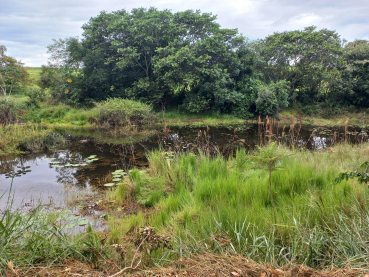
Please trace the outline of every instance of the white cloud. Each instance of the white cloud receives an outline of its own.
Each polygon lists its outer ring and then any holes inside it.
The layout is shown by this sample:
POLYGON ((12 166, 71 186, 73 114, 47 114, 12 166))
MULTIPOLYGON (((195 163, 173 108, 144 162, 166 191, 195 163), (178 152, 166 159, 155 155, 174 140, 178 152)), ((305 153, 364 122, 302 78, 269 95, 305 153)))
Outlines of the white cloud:
POLYGON ((82 32, 81 26, 92 17, 98 15, 100 11, 105 10, 109 12, 126 8, 129 12, 133 8, 154 6, 160 9, 170 9, 174 12, 190 9, 199 9, 203 12, 211 12, 218 15, 218 22, 225 28, 236 28, 247 37, 253 39, 262 38, 277 31, 302 29, 307 26, 315 25, 319 29, 324 28, 335 30, 344 38, 350 39, 369 39, 369 2, 365 0, 346 1, 342 0, 312 0, 308 1, 290 0, 189 0, 185 1, 175 0, 108 0, 104 1, 96 0, 60 0, 56 1, 42 0, 0 0, 0 44, 5 44, 8 49, 8 54, 25 62, 27 66, 39 66, 47 62, 46 46, 52 43, 52 38, 63 38, 71 36, 80 36, 82 32))

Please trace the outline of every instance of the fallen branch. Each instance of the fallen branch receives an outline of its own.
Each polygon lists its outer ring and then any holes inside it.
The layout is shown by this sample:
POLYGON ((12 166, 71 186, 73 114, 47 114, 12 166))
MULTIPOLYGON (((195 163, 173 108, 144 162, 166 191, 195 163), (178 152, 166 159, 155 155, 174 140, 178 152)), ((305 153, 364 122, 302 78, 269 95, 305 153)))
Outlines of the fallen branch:
POLYGON ((137 269, 141 262, 141 260, 135 265, 137 266, 133 266, 136 258, 142 245, 150 235, 152 233, 149 233, 141 242, 137 248, 132 259, 131 265, 128 267, 126 267, 118 272, 112 275, 108 276, 109 277, 114 277, 119 275, 125 271, 129 269, 135 270, 136 269, 137 269))

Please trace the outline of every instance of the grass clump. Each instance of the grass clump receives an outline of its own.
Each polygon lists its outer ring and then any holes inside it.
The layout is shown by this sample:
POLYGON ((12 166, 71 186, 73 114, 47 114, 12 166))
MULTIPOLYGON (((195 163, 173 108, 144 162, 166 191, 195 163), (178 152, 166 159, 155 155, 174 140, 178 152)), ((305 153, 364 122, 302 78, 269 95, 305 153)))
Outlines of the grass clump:
MULTIPOLYGON (((177 247, 171 253, 180 249, 182 255, 185 244, 192 252, 200 245, 213 252, 231 251, 239 253, 258 262, 282 265, 292 262, 303 264, 316 268, 332 266, 345 267, 349 261, 353 267, 368 268, 369 262, 369 248, 367 244, 369 233, 366 227, 369 222, 369 192, 367 186, 358 182, 345 180, 338 184, 331 183, 339 172, 356 168, 359 162, 367 159, 369 152, 367 145, 354 146, 338 145, 324 152, 312 151, 295 151, 293 156, 289 156, 279 163, 284 171, 276 171, 270 176, 267 172, 253 169, 255 165, 250 159, 245 159, 245 150, 238 150, 237 155, 226 159, 220 156, 212 157, 205 155, 181 154, 174 156, 170 162, 163 153, 156 151, 149 154, 150 169, 139 178, 142 195, 153 207, 149 215, 136 226, 132 225, 136 222, 135 216, 122 219, 118 229, 127 232, 139 226, 152 226, 159 232, 165 233, 170 232, 177 247), (270 195, 270 187, 273 194, 278 222, 274 222, 273 207, 270 195)), ((284 154, 292 154, 291 150, 283 149, 284 154)))
POLYGON ((110 98, 105 101, 99 102, 93 110, 95 117, 96 123, 100 125, 111 126, 123 126, 131 124, 138 125, 142 125, 151 122, 154 118, 152 107, 146 104, 140 102, 127 99, 117 98, 110 98))
POLYGON ((17 124, 0 125, 0 155, 14 154, 18 154, 37 151, 38 150, 43 150, 56 147, 62 145, 66 143, 65 137, 53 133, 52 130, 43 128, 42 126, 30 124, 17 124))

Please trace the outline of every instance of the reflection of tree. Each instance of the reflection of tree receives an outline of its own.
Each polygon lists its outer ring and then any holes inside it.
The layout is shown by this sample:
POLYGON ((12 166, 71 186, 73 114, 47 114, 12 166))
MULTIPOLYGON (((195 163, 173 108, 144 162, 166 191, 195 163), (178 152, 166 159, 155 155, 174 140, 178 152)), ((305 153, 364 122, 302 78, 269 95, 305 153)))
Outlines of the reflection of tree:
POLYGON ((6 178, 19 177, 26 174, 27 172, 31 172, 31 169, 32 165, 37 165, 37 155, 20 155, 22 156, 5 157, 1 157, 0 155, 0 174, 5 174, 6 178))

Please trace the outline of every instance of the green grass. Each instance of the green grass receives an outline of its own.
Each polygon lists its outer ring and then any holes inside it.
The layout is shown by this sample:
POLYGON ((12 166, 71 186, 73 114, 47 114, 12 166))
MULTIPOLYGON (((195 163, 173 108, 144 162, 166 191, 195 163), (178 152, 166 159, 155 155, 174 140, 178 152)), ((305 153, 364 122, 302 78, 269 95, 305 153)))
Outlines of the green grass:
POLYGON ((36 151, 36 150, 40 150, 49 149, 61 145, 65 144, 65 138, 59 135, 53 134, 51 129, 46 129, 42 126, 30 124, 20 124, 16 123, 14 124, 4 125, 0 125, 0 155, 14 154, 18 154, 36 151))
POLYGON ((0 200, 7 204, 4 210, 0 211, 0 274, 5 274, 4 269, 11 272, 12 267, 19 269, 22 268, 31 269, 35 266, 40 265, 46 267, 50 267, 54 265, 63 264, 68 260, 78 261, 96 265, 103 258, 110 254, 108 248, 101 246, 100 239, 91 229, 91 227, 87 227, 85 232, 77 234, 70 234, 68 230, 68 223, 77 217, 70 215, 71 211, 65 210, 57 212, 46 212, 41 205, 40 205, 31 212, 25 214, 13 209, 12 204, 12 197, 10 191, 8 195, 0 195, 0 200))
POLYGON ((245 122, 245 120, 229 114, 221 114, 214 112, 205 113, 197 114, 192 114, 184 113, 174 110, 169 110, 158 114, 158 118, 161 122, 166 123, 170 126, 180 126, 184 125, 199 126, 205 126, 210 125, 214 126, 218 125, 237 124, 241 124, 245 122))
POLYGON ((40 78, 40 74, 42 70, 42 68, 40 67, 25 67, 25 69, 29 75, 29 78, 34 80, 38 80, 40 78))
POLYGON ((204 155, 182 154, 176 155, 172 160, 158 150, 149 154, 150 168, 147 173, 131 174, 131 180, 139 184, 142 196, 139 201, 145 206, 153 206, 152 210, 144 220, 135 216, 119 219, 122 223, 111 226, 113 232, 118 229, 121 235, 139 226, 152 226, 162 233, 170 232, 174 238, 174 245, 182 249, 185 245, 194 251, 199 243, 211 251, 236 251, 257 262, 283 265, 292 261, 318 268, 332 265, 344 267, 349 261, 355 267, 367 268, 369 264, 369 247, 366 243, 369 239, 369 232, 366 226, 369 222, 369 192, 367 186, 353 181, 345 181, 334 186, 332 182, 339 172, 356 169, 358 163, 367 159, 369 155, 368 145, 352 146, 338 145, 324 152, 300 151, 285 159, 281 165, 285 170, 273 172, 272 183, 277 219, 275 224, 268 185, 268 175, 265 171, 253 169, 255 165, 248 159, 244 150, 239 150, 236 156, 228 159, 219 156, 214 158, 204 155), (230 243, 221 246, 214 238, 222 233, 231 239, 230 243))

